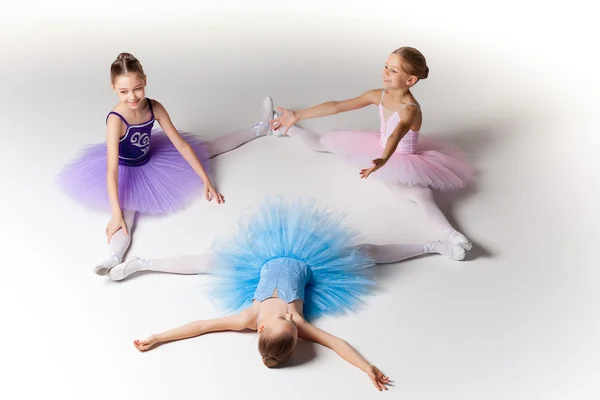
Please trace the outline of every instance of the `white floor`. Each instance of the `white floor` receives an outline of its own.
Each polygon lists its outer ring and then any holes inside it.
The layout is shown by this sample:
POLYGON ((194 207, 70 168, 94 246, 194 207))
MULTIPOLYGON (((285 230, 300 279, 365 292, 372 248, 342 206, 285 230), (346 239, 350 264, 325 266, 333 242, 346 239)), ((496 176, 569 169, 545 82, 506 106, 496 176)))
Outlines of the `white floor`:
MULTIPOLYGON (((87 9, 61 1, 43 5, 15 5, 0 17, 1 81, 2 260, 5 272, 1 281, 2 338, 0 398, 29 399, 58 395, 63 399, 307 399, 365 399, 383 396, 399 399, 545 399, 597 399, 600 395, 597 372, 600 367, 600 337, 597 253, 599 217, 593 194, 599 188, 598 127, 599 84, 591 12, 570 1, 567 8, 540 8, 520 2, 442 5, 429 2, 327 2, 185 5, 178 1, 154 6, 147 2, 104 2, 87 9), (83 145, 104 140, 104 117, 116 101, 108 82, 109 64, 120 51, 130 51, 142 61, 148 75, 148 95, 164 103, 177 126, 208 138, 255 123, 264 97, 270 94, 279 106, 298 108, 357 95, 380 84, 380 70, 388 52, 402 45, 414 45, 427 55, 431 74, 414 89, 427 118, 423 130, 462 145, 480 171, 477 187, 444 206, 458 225, 476 244, 467 261, 458 264, 441 257, 425 257, 381 269, 381 289, 361 312, 342 318, 324 318, 317 325, 345 338, 396 382, 387 394, 377 393, 366 376, 326 349, 302 344, 291 367, 273 371, 261 366, 254 334, 216 334, 166 345, 145 354, 137 353, 131 341, 187 322, 218 315, 201 289, 206 277, 145 274, 117 284, 92 273, 92 265, 106 255, 104 228, 109 215, 94 213, 73 204, 54 188, 52 180, 58 171, 83 145)), ((202 251, 219 235, 227 233, 241 211, 271 192, 317 196, 320 204, 348 212, 348 220, 362 229, 366 240, 378 243, 427 241, 438 235, 412 203, 393 195, 377 180, 360 181, 357 171, 334 156, 313 153, 291 139, 266 138, 255 141, 217 159, 214 180, 228 201, 224 206, 200 200, 184 212, 164 218, 139 218, 129 256, 163 257, 202 251)), ((322 132, 332 128, 377 128, 375 107, 304 123, 305 127, 322 132)))

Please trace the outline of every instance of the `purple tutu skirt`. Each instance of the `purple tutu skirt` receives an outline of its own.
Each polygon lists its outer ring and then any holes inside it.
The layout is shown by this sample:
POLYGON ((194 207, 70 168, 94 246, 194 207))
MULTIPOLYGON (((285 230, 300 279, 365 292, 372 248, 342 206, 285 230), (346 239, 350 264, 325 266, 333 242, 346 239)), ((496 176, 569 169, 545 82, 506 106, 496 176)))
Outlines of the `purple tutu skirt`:
MULTIPOLYGON (((203 192, 203 182, 174 146, 170 140, 162 130, 155 130, 151 136, 150 158, 144 165, 138 166, 119 165, 118 174, 118 192, 121 209, 134 211, 146 214, 166 214, 182 209, 203 192)), ((80 151, 75 158, 63 168, 56 178, 57 184, 61 191, 82 205, 99 210, 111 210, 106 183, 107 167, 107 157, 106 142, 89 146, 80 151)), ((209 175, 208 151, 205 143, 192 133, 179 132, 190 145, 206 171, 209 175)))

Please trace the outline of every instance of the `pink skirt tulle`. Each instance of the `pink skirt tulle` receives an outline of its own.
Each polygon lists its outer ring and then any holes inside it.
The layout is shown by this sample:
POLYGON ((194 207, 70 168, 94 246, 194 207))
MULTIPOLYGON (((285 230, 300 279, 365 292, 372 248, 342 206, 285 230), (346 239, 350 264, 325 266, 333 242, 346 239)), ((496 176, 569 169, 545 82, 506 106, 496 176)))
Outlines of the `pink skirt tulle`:
MULTIPOLYGON (((437 140, 428 140, 418 139, 416 151, 411 154, 394 153, 384 166, 370 175, 384 181, 412 186, 423 186, 442 191, 450 191, 464 188, 474 177, 474 168, 466 162, 459 149, 437 140)), ((321 143, 331 152, 339 155, 352 165, 360 169, 372 167, 372 160, 382 157, 383 149, 380 143, 380 133, 372 131, 333 131, 321 136, 321 143)))

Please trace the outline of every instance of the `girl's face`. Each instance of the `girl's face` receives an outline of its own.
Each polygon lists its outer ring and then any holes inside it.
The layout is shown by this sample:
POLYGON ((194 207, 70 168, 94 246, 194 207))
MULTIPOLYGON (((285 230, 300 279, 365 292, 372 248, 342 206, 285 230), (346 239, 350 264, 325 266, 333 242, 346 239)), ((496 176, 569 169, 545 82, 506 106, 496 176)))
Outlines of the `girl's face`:
POLYGON ((413 85, 417 82, 417 77, 407 74, 402 68, 403 59, 397 54, 390 54, 386 62, 382 72, 383 83, 385 89, 402 89, 413 85))
POLYGON ((118 77, 113 85, 113 89, 118 96, 120 101, 127 104, 126 105, 130 108, 135 110, 140 106, 141 102, 145 97, 145 93, 146 79, 141 77, 135 73, 127 73, 129 74, 122 75, 118 77))

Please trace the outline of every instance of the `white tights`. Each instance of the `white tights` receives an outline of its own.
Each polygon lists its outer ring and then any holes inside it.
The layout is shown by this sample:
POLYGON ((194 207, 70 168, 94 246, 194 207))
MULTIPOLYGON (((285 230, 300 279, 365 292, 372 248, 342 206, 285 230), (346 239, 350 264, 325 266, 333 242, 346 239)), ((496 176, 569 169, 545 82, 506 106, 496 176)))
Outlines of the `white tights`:
MULTIPOLYGON (((134 258, 118 265, 110 270, 109 277, 113 280, 121 280, 138 271, 151 271, 186 275, 210 273, 215 266, 209 254, 187 255, 157 259, 150 259, 134 258)), ((439 241, 422 244, 389 244, 385 245, 363 244, 356 246, 361 250, 365 252, 378 264, 394 263, 407 259, 430 253, 444 255, 454 260, 462 260, 465 255, 464 249, 451 243, 439 241)))
MULTIPOLYGON (((394 191, 400 191, 412 201, 417 204, 428 219, 432 222, 435 227, 441 231, 446 239, 452 243, 460 246, 467 250, 472 249, 472 243, 461 233, 454 229, 446 217, 439 208, 434 199, 431 189, 424 187, 412 187, 396 184, 387 184, 394 191)), ((289 129, 288 134, 290 137, 299 139, 313 151, 330 153, 320 141, 320 135, 304 130, 294 125, 289 129)))

